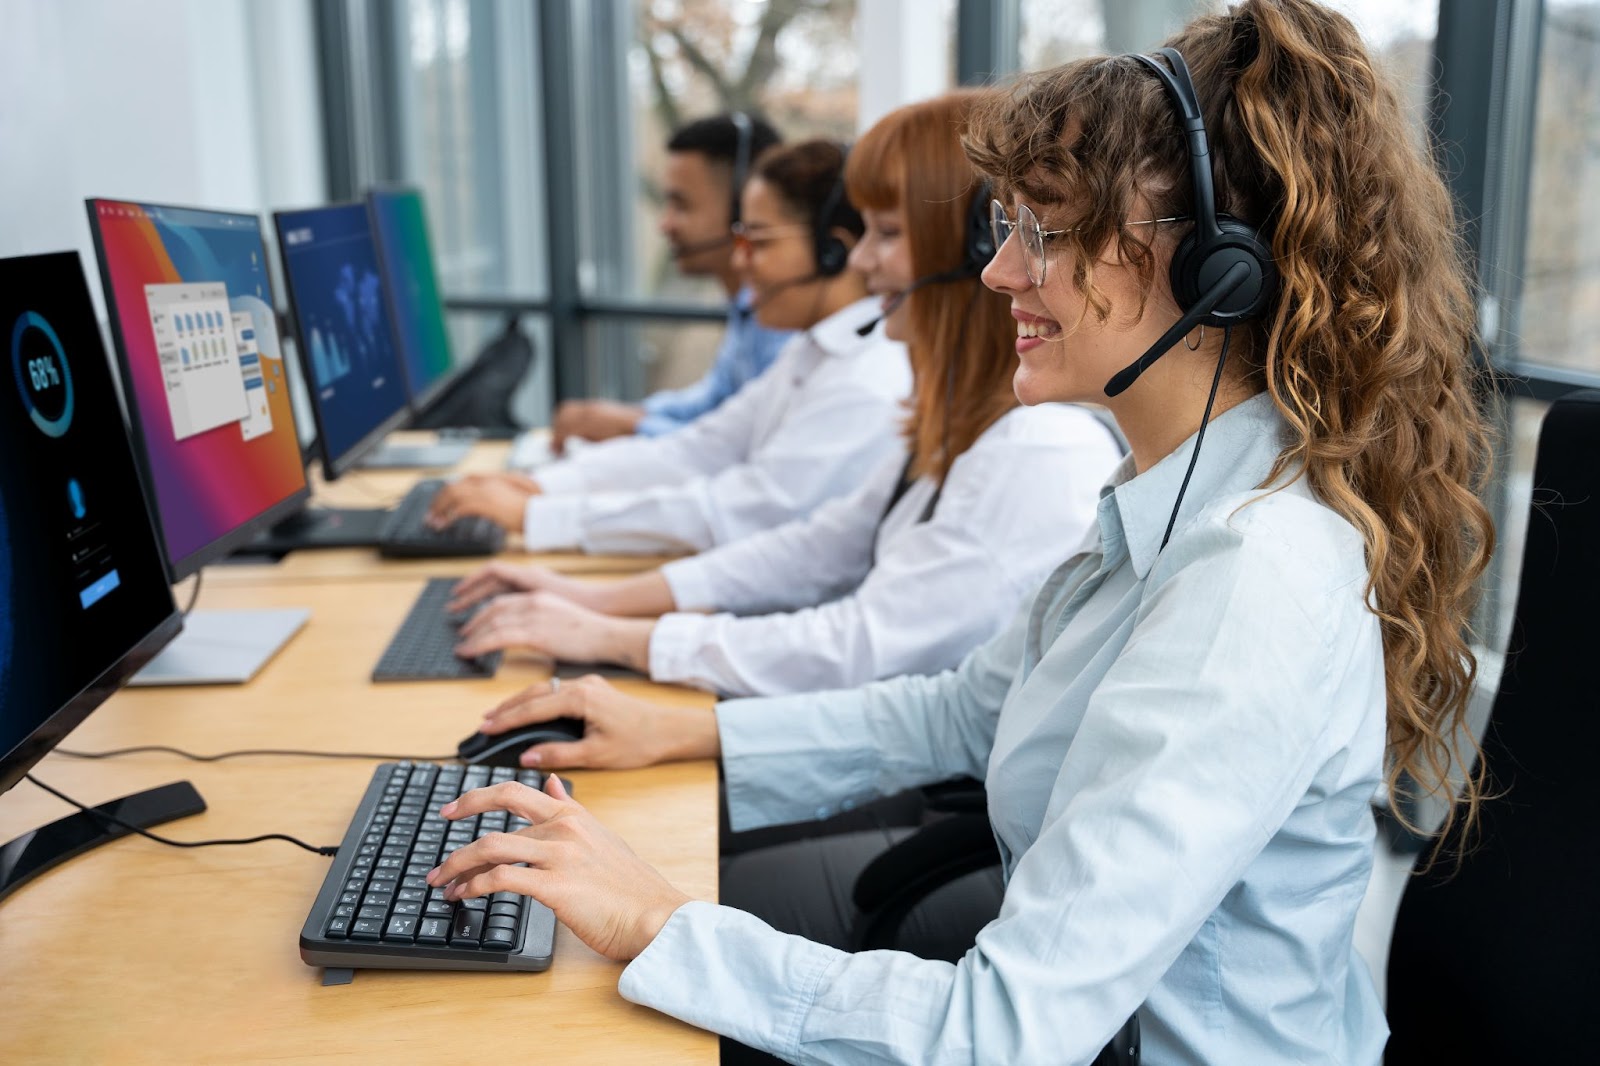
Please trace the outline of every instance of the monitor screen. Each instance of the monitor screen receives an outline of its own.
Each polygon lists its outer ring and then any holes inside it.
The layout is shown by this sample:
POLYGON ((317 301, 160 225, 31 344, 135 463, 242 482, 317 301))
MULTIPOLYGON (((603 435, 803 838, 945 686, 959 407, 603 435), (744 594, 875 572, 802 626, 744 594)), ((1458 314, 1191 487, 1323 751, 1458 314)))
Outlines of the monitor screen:
POLYGON ((119 408, 80 263, 75 252, 0 260, 0 327, 9 365, 0 372, 0 690, 0 792, 8 788, 101 701, 177 633, 179 623, 119 408))
POLYGON ((393 318, 396 342, 400 351, 413 409, 420 412, 448 383, 455 370, 437 278, 422 194, 414 189, 380 189, 369 192, 368 202, 393 318))
POLYGON ((324 463, 330 478, 349 468, 372 445, 409 415, 408 399, 380 275, 377 250, 365 204, 357 203, 275 214, 284 271, 295 316, 302 364, 310 383, 324 463))
POLYGON ((136 442, 140 443, 173 578, 181 578, 244 542, 261 528, 301 507, 309 492, 294 420, 259 218, 252 215, 97 199, 87 205, 136 442))

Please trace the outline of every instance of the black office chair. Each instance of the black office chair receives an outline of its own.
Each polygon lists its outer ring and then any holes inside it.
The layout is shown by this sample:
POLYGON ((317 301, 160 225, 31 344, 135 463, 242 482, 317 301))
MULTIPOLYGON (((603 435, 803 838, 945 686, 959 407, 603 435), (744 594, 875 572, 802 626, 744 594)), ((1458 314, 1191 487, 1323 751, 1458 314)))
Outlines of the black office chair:
MULTIPOLYGON (((926 808, 933 817, 925 825, 878 856, 858 876, 851 894, 860 914, 854 931, 855 951, 895 948, 900 927, 917 904, 942 886, 969 874, 998 865, 1001 860, 987 813, 986 793, 981 782, 964 778, 924 788, 926 808)), ((1137 1015, 1129 1018, 1091 1066, 1140 1066, 1140 1026, 1137 1015)))
POLYGON ((1491 798, 1483 803, 1481 829, 1455 864, 1461 838, 1453 838, 1430 870, 1413 878, 1401 899, 1388 966, 1388 1011, 1392 1034, 1385 1061, 1392 1066, 1427 1063, 1581 1062, 1600 1056, 1600 1013, 1593 1013, 1600 953, 1600 795, 1594 784, 1594 759, 1600 748, 1600 703, 1592 670, 1600 635, 1594 612, 1600 601, 1600 390, 1569 394, 1551 406, 1541 429, 1526 543, 1511 642, 1483 745, 1491 798))
POLYGON ((434 429, 469 428, 479 430, 485 437, 509 437, 521 428, 512 411, 512 398, 535 358, 534 344, 521 329, 519 316, 511 315, 507 320, 503 331, 486 345, 469 370, 423 413, 416 423, 416 429, 434 429))

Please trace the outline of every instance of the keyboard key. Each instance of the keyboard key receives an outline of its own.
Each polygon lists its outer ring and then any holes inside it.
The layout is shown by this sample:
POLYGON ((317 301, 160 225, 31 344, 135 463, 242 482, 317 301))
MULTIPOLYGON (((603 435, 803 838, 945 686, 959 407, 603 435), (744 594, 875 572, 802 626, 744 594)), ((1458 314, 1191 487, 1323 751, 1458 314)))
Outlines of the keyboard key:
POLYGON ((393 914, 398 915, 419 916, 424 905, 420 902, 396 902, 391 910, 393 914))
POLYGON ((484 949, 509 950, 516 946, 516 930, 512 928, 491 928, 485 931, 481 944, 484 949))
POLYGON ((384 925, 381 920, 369 919, 358 919, 351 923, 349 934, 350 939, 375 941, 380 938, 384 925))
POLYGON ((423 943, 432 944, 447 944, 451 923, 448 918, 424 918, 419 925, 416 940, 419 944, 423 943))
POLYGON ((414 939, 419 919, 413 916, 396 916, 390 920, 383 936, 384 941, 395 940, 409 942, 414 939))
POLYGON ((424 906, 423 915, 427 917, 435 917, 448 919, 453 917, 456 909, 453 903, 440 899, 427 902, 424 906))
POLYGON ((347 917, 334 917, 326 924, 325 935, 331 938, 345 938, 348 934, 351 920, 347 917))
POLYGON ((497 902, 491 904, 488 910, 489 918, 502 917, 509 917, 514 919, 520 914, 521 908, 517 903, 497 902))
POLYGON ((453 946, 477 946, 481 938, 483 926, 483 916, 481 912, 464 908, 459 909, 453 920, 449 943, 453 946))
POLYGON ((364 919, 381 920, 387 917, 388 913, 387 908, 382 906, 367 905, 360 908, 356 915, 357 919, 364 919))

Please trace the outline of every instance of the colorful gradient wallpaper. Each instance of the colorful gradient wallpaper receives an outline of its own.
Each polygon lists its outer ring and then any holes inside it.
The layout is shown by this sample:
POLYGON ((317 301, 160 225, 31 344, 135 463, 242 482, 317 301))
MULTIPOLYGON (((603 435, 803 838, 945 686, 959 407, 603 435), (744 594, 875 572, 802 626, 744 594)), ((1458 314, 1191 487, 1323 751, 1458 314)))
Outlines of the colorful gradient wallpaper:
POLYGON ((375 190, 368 196, 385 279, 390 295, 395 329, 413 402, 424 396, 452 369, 451 351, 434 264, 422 196, 415 190, 375 190))
POLYGON ((96 239, 108 309, 123 357, 124 383, 135 403, 170 563, 174 565, 306 487, 259 219, 255 216, 105 200, 90 200, 89 212, 96 239), (247 354, 243 394, 264 399, 266 406, 248 416, 180 436, 169 392, 171 368, 164 368, 153 321, 156 296, 145 287, 219 283, 226 287, 226 306, 238 329, 259 354, 259 374, 253 379, 247 354))

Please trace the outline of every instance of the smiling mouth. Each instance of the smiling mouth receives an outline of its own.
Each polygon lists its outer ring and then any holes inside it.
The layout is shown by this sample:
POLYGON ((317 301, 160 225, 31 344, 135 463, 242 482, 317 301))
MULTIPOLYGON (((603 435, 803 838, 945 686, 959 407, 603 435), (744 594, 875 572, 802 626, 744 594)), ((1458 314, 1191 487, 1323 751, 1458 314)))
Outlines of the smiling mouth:
POLYGON ((1029 321, 1017 320, 1017 337, 1025 338, 1055 339, 1061 335, 1062 329, 1061 324, 1047 320, 1041 320, 1029 321))

